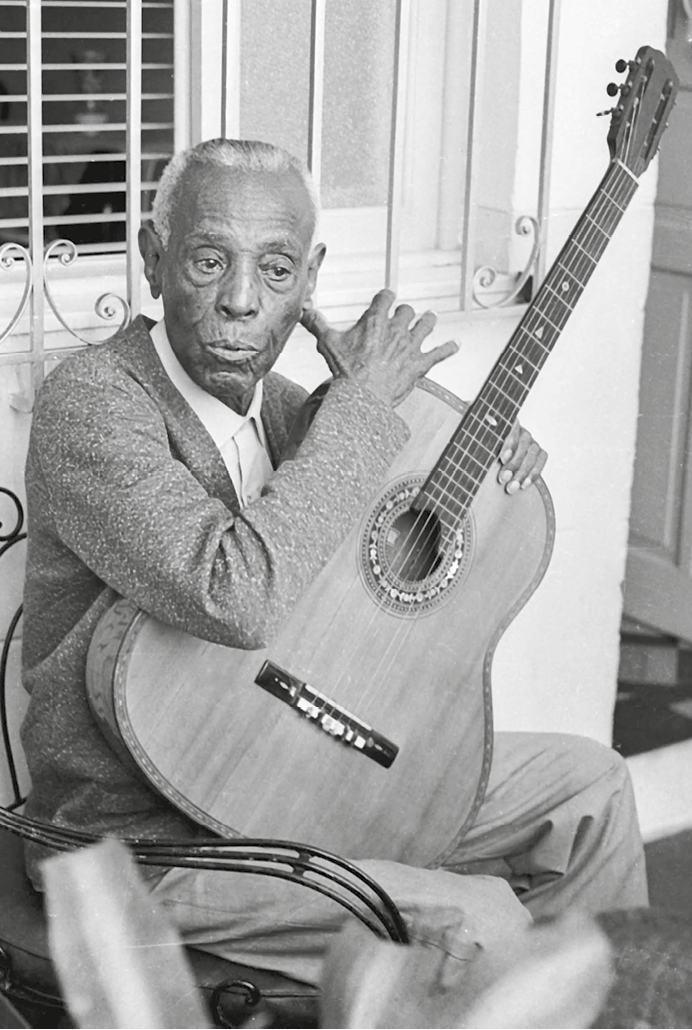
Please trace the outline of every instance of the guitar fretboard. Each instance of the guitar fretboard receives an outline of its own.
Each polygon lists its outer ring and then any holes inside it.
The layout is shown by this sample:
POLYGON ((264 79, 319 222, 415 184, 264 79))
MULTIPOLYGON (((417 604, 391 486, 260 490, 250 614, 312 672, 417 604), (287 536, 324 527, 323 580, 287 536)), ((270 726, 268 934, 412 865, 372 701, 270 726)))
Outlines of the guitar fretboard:
POLYGON ((575 306, 638 186, 638 180, 619 161, 613 161, 598 188, 475 400, 468 408, 458 427, 420 491, 415 507, 419 510, 433 511, 448 528, 455 528, 468 510, 490 467, 498 457, 523 403, 575 306))

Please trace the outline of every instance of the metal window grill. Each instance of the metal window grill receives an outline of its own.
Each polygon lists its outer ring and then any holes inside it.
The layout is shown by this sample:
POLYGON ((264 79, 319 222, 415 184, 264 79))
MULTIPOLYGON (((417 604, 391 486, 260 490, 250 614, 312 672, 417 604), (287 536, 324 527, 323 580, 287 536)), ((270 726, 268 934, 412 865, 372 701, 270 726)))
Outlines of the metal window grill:
POLYGON ((30 364, 40 382, 46 358, 46 321, 50 315, 78 347, 93 341, 69 325, 69 311, 62 311, 50 288, 57 268, 73 264, 78 257, 126 255, 127 287, 125 299, 113 294, 98 298, 95 313, 107 321, 120 312, 124 325, 141 303, 139 255, 135 251, 140 220, 147 217, 160 172, 174 151, 176 104, 174 90, 174 0, 0 0, 0 22, 6 30, 0 33, 0 114, 0 273, 12 268, 24 272, 24 288, 17 308, 7 325, 0 326, 0 342, 9 341, 0 358, 0 364, 30 364), (29 344, 13 348, 20 324, 28 313, 29 344))
MULTIPOLYGON (((126 290, 101 295, 93 306, 109 333, 117 314, 123 326, 141 306, 142 286, 136 231, 148 211, 162 163, 189 138, 188 53, 193 6, 183 0, 0 0, 0 18, 14 14, 0 57, 0 78, 10 84, 0 104, 18 105, 27 115, 15 125, 0 120, 0 216, 9 203, 25 202, 25 214, 0 217, 0 277, 10 267, 24 272, 24 287, 13 315, 0 329, 0 365, 30 365, 36 385, 44 375, 45 361, 95 341, 72 326, 51 291, 56 271, 81 259, 70 273, 78 279, 82 255, 126 254, 126 290), (79 30, 83 58, 99 48, 122 60, 82 60, 78 72, 120 77, 118 89, 96 93, 47 91, 53 75, 74 76, 78 65, 68 60, 48 60, 52 49, 75 45, 75 32, 57 29, 55 17, 97 10, 102 18, 120 18, 119 29, 79 30), (89 156, 93 181, 60 182, 60 175, 84 164, 84 148, 94 137, 94 124, 54 120, 59 106, 89 103, 111 109, 113 118, 97 126, 99 137, 108 137, 112 147, 89 156), (51 214, 51 205, 84 203, 103 195, 106 186, 111 209, 81 214, 51 214), (114 232, 119 238, 76 244, 62 230, 67 226, 114 232), (59 353, 46 345, 46 323, 51 320, 66 332, 59 353), (24 133, 25 156, 9 153, 9 143, 16 138, 24 133), (97 168, 119 166, 119 175, 105 183, 97 168), (13 348, 20 322, 28 327, 28 340, 13 348), (26 183, 11 183, 23 167, 26 183), (25 88, 13 88, 24 76, 25 88)), ((489 0, 472 0, 471 7, 447 0, 448 47, 461 32, 460 11, 472 9, 466 139, 458 177, 461 213, 457 312, 468 313, 486 306, 476 288, 495 271, 480 266, 476 250, 481 108, 486 65, 489 0)), ((386 284, 396 291, 400 277, 408 63, 416 39, 411 34, 412 12, 419 0, 396 0, 392 97, 390 115, 385 272, 386 284)), ((515 232, 534 235, 529 261, 502 305, 516 303, 530 275, 542 279, 544 257, 541 246, 548 204, 555 70, 560 0, 547 0, 543 110, 536 214, 517 219, 515 232)), ((328 0, 310 0, 309 92, 307 161, 319 187, 321 177, 325 83, 325 25, 328 0)), ((222 32, 220 135, 239 136, 240 98, 241 0, 221 0, 222 32)), ((459 86, 458 71, 452 58, 444 80, 447 94, 459 86)))

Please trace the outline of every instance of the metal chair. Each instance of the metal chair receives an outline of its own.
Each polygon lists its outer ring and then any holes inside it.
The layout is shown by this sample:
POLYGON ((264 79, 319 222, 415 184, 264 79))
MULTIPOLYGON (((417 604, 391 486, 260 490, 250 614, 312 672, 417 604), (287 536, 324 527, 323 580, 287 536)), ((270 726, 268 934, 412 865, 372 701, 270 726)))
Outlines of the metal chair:
MULTIPOLYGON (((0 655, 0 724, 12 795, 10 803, 0 808, 0 990, 30 1019, 30 1026, 71 1027, 50 957, 41 896, 32 889, 24 870, 24 840, 31 840, 57 850, 67 850, 93 844, 98 837, 30 820, 19 812, 24 800, 9 726, 7 693, 9 651, 21 618, 21 604, 11 619, 0 655)), ((168 867, 180 866, 262 874, 291 881, 333 899, 380 937, 406 944, 406 928, 395 904, 376 882, 347 861, 316 848, 290 842, 264 839, 225 839, 213 837, 188 841, 125 840, 139 863, 168 867)), ((215 1025, 233 1028, 263 1009, 274 1027, 317 1027, 318 991, 312 986, 276 974, 233 963, 194 948, 186 948, 196 982, 207 999, 215 1025)), ((0 493, 11 499, 16 509, 16 524, 7 533, 0 522, 0 558, 25 538, 22 504, 13 492, 0 486, 0 493)))

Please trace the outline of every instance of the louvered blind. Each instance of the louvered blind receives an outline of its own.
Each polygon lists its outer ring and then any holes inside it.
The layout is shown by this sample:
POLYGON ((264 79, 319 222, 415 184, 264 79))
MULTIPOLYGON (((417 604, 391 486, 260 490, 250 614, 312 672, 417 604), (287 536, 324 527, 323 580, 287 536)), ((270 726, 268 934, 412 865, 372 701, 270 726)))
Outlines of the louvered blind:
POLYGON ((147 217, 155 185, 174 148, 174 0, 151 0, 129 5, 121 0, 0 0, 0 244, 11 241, 29 245, 31 221, 42 220, 44 244, 60 238, 73 241, 83 253, 126 250, 126 164, 141 147, 141 213, 147 217), (139 138, 128 141, 128 110, 130 125, 139 138), (41 184, 35 200, 28 185, 41 184), (40 104, 31 101, 39 92, 40 104))

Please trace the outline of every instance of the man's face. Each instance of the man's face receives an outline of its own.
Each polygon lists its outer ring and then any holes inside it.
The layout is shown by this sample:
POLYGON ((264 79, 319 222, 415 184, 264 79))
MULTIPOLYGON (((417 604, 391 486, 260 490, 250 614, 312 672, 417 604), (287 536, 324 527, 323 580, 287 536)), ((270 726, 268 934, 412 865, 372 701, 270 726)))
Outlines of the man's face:
POLYGON ((162 295, 166 329, 173 350, 190 377, 205 390, 242 415, 247 411, 255 386, 276 361, 312 293, 325 248, 319 246, 311 253, 312 222, 306 189, 296 173, 251 173, 210 165, 188 172, 171 219, 172 231, 165 250, 151 229, 145 233, 143 248, 147 276, 154 296, 162 295))

